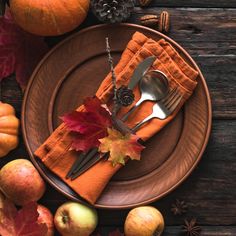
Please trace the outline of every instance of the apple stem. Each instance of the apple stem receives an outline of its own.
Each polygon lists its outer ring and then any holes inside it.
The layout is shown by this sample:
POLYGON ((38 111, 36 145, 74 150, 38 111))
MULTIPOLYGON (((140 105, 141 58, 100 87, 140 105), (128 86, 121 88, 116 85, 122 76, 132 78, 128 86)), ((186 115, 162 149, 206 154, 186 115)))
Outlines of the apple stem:
POLYGON ((64 224, 68 223, 69 219, 69 217, 67 215, 63 215, 62 220, 64 224))

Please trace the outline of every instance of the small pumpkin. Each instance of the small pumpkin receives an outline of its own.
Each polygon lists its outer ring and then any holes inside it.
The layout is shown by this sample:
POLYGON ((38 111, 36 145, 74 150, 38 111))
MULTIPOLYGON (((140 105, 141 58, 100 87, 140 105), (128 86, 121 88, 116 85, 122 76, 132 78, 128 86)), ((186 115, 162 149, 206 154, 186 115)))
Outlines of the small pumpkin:
POLYGON ((17 147, 18 143, 18 137, 19 121, 16 117, 14 108, 10 105, 9 104, 0 102, 0 157, 6 156, 9 152, 17 147))
POLYGON ((90 3, 90 0, 10 0, 10 6, 11 12, 15 20, 15 22, 25 30, 31 33, 43 36, 47 36, 60 35, 67 32, 71 31, 83 22, 87 15, 90 3))

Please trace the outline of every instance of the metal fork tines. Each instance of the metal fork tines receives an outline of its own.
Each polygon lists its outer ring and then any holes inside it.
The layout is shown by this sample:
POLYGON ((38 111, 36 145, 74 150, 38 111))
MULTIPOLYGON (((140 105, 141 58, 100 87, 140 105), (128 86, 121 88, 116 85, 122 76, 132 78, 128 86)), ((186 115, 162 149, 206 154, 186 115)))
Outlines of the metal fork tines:
POLYGON ((166 97, 161 100, 161 101, 154 104, 153 108, 153 112, 147 117, 132 128, 132 131, 136 131, 144 124, 152 119, 156 118, 161 120, 165 119, 176 109, 180 102, 182 98, 182 96, 180 92, 179 92, 177 88, 173 88, 175 89, 170 90, 166 97))
MULTIPOLYGON (((153 108, 153 112, 146 118, 140 122, 131 129, 132 132, 136 132, 141 126, 152 119, 156 118, 162 120, 166 119, 168 117, 173 113, 180 103, 183 97, 180 92, 178 88, 173 88, 175 89, 170 90, 166 96, 166 97, 157 103, 154 104, 153 108)), ((91 167, 97 163, 103 158, 109 156, 106 154, 102 154, 96 153, 93 158, 90 158, 88 162, 82 166, 81 165, 78 171, 74 171, 71 177, 72 180, 76 178, 82 174, 86 171, 91 167)))

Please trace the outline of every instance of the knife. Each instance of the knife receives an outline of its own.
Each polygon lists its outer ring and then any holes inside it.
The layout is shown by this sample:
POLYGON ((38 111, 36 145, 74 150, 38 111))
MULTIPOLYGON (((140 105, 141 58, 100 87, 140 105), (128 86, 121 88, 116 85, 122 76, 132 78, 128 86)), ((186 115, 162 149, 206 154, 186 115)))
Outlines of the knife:
MULTIPOLYGON (((131 90, 133 90, 138 83, 142 77, 150 67, 152 65, 156 58, 155 56, 151 56, 145 59, 140 63, 138 65, 134 71, 130 80, 129 85, 128 83, 128 88, 131 90)), ((116 109, 115 114, 119 111, 122 106, 123 105, 118 105, 116 109)))
MULTIPOLYGON (((66 177, 69 178, 71 177, 72 180, 78 177, 95 164, 100 160, 99 156, 96 156, 97 158, 94 157, 98 150, 97 148, 93 148, 84 158, 82 161, 77 160, 69 172, 66 177)), ((151 66, 155 60, 156 58, 155 56, 151 56, 145 59, 140 63, 138 65, 134 71, 131 78, 129 83, 128 86, 129 89, 133 90, 138 83, 142 77, 151 66)), ((116 112, 122 107, 118 106, 116 112)), ((79 159, 81 160, 80 156, 79 159)))
POLYGON ((156 58, 155 56, 151 56, 145 59, 136 67, 128 85, 128 88, 132 90, 134 89, 134 88, 138 83, 147 70, 148 70, 155 60, 156 58))

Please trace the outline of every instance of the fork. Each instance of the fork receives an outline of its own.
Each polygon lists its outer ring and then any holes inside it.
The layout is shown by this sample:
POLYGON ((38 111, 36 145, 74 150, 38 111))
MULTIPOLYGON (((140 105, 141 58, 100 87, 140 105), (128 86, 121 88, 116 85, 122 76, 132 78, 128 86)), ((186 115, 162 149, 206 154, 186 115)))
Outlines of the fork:
POLYGON ((144 124, 149 121, 155 118, 162 120, 166 119, 176 108, 179 104, 182 98, 182 95, 179 93, 177 88, 174 88, 176 89, 171 90, 166 97, 161 100, 161 101, 154 104, 152 113, 147 117, 139 123, 132 128, 132 131, 135 132, 144 124))
MULTIPOLYGON (((180 93, 176 87, 168 92, 167 96, 158 102, 154 104, 153 108, 153 112, 147 117, 143 120, 137 124, 131 129, 129 130, 133 133, 134 133, 143 125, 147 122, 155 118, 162 120, 163 120, 170 116, 175 110, 180 103, 183 97, 180 93)), ((81 164, 76 170, 72 171, 71 180, 74 180, 86 171, 91 167, 97 163, 103 158, 109 156, 108 153, 103 154, 100 158, 100 153, 97 153, 95 157, 94 158, 95 153, 93 153, 93 158, 92 158, 82 166, 81 164)))

